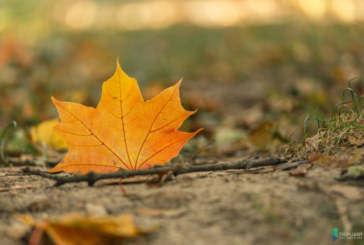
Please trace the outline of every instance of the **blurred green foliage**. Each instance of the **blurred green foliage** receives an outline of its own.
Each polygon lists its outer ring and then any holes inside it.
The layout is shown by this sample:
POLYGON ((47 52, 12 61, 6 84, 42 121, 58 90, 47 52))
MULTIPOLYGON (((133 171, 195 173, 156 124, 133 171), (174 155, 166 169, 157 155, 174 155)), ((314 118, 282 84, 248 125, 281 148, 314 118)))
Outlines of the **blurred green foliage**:
MULTIPOLYGON (((206 108, 198 102, 192 102, 191 92, 204 99, 206 105, 211 100, 222 105, 215 113, 222 119, 232 114, 240 116, 243 110, 259 105, 264 120, 276 121, 286 117, 293 124, 302 126, 305 115, 320 111, 330 113, 332 106, 340 100, 340 95, 347 85, 349 79, 362 76, 364 69, 364 42, 363 38, 364 28, 360 22, 349 24, 334 22, 313 22, 303 18, 292 18, 281 22, 209 28, 196 27, 190 23, 181 23, 162 29, 127 30, 111 28, 94 28, 75 30, 66 29, 51 16, 58 12, 48 10, 57 4, 52 1, 3 1, 4 10, 0 10, 0 20, 6 19, 0 40, 0 129, 13 120, 17 120, 20 126, 33 125, 43 120, 56 117, 56 111, 50 100, 52 95, 61 100, 69 100, 95 107, 101 93, 101 83, 110 77, 114 70, 117 57, 126 72, 137 79, 143 91, 147 91, 150 84, 170 85, 184 77, 185 104, 204 112, 206 108)), ((364 93, 363 83, 359 80, 353 85, 358 94, 364 93)), ((245 114, 240 117, 249 117, 245 114)))

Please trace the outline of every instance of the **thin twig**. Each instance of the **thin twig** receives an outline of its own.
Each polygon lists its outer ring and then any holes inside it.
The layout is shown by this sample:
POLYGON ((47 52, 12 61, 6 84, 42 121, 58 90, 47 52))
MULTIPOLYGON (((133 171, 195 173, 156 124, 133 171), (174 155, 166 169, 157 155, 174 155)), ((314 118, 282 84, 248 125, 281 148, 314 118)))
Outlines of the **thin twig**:
POLYGON ((67 183, 80 182, 88 182, 88 185, 91 186, 97 181, 102 179, 119 178, 127 178, 133 176, 159 174, 163 172, 173 171, 174 175, 179 175, 194 172, 217 171, 232 169, 248 169, 254 167, 269 166, 278 164, 284 162, 278 158, 266 158, 268 159, 256 160, 244 160, 233 162, 215 164, 195 165, 185 165, 180 167, 176 169, 174 166, 170 167, 162 167, 154 168, 143 170, 127 170, 121 169, 117 172, 109 173, 96 173, 91 171, 87 174, 82 175, 60 176, 36 169, 32 169, 28 167, 24 168, 23 172, 27 174, 37 175, 46 178, 51 179, 56 181, 55 186, 59 186, 67 183))

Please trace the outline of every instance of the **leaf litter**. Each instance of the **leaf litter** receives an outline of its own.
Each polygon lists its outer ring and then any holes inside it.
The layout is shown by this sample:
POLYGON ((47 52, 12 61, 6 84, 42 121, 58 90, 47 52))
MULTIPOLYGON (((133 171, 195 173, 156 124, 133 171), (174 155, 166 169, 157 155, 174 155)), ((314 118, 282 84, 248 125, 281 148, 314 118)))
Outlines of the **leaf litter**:
MULTIPOLYGON (((162 208, 157 210, 154 206, 153 208, 147 208, 143 210, 143 207, 141 210, 143 211, 137 211, 141 209, 136 209, 135 213, 142 215, 154 217, 170 217, 174 218, 173 211, 169 212, 169 210, 166 210, 162 208)), ((283 165, 279 168, 282 170, 286 170, 290 169, 292 170, 289 171, 293 171, 297 170, 299 176, 305 175, 307 172, 308 166, 312 166, 309 164, 297 164, 294 162, 288 162, 290 163, 281 164, 283 165), (296 169, 292 169, 292 168, 297 167, 296 169)), ((262 198, 264 199, 263 203, 264 203, 264 209, 261 210, 263 214, 267 221, 271 221, 280 217, 278 211, 278 215, 277 216, 277 211, 271 208, 269 203, 272 201, 266 201, 265 199, 270 199, 271 197, 268 198, 262 198)), ((331 170, 326 170, 318 169, 313 166, 310 171, 311 172, 309 176, 310 180, 314 178, 317 180, 323 180, 325 177, 319 176, 321 177, 317 177, 318 173, 320 173, 324 176, 325 172, 330 173, 331 173, 331 176, 337 174, 338 172, 339 171, 331 170)), ((360 200, 361 199, 357 197, 356 198, 354 194, 353 196, 348 198, 343 194, 337 194, 341 192, 340 191, 336 190, 335 191, 327 190, 327 193, 340 197, 343 197, 348 200, 345 201, 350 204, 352 202, 356 200, 360 200)), ((274 174, 274 176, 280 175, 281 176, 277 169, 272 169, 272 167, 263 167, 252 171, 252 172, 259 173, 266 173, 270 172, 270 173, 274 174)), ((336 165, 339 167, 343 167, 358 163, 356 161, 348 160, 343 159, 345 160, 339 160, 341 163, 336 165)), ((264 129, 263 132, 264 137, 266 137, 265 140, 261 140, 261 142, 268 141, 270 141, 272 134, 271 132, 273 131, 264 129)), ((254 198, 254 201, 253 206, 259 210, 260 210, 261 205, 259 200, 261 200, 258 198, 254 198)), ((172 179, 172 181, 171 185, 177 185, 188 186, 189 184, 187 180, 187 183, 178 183, 178 177, 176 181, 176 179, 172 179)), ((252 179, 256 183, 260 181, 260 179, 253 178, 251 177, 247 177, 246 181, 243 183, 248 184, 252 179)), ((353 145, 353 142, 359 142, 352 139, 349 137, 347 141, 351 144, 353 145)), ((325 151, 325 147, 322 147, 323 151, 321 154, 323 155, 328 153, 330 151, 325 151)), ((215 178, 219 178, 219 177, 223 178, 223 174, 213 175, 215 178)), ((335 158, 330 155, 332 162, 336 162, 335 158)), ((321 192, 326 192, 322 186, 319 190, 321 192)), ((206 175, 205 176, 206 180, 210 180, 211 182, 211 178, 206 175)), ((357 147, 360 147, 360 140, 359 143, 355 143, 357 147)), ((231 181, 228 177, 223 181, 231 181)), ((345 192, 346 188, 341 188, 342 192, 345 192)), ((204 184, 206 184, 205 188, 211 186, 207 183, 204 184)), ((167 189, 171 188, 169 187, 171 186, 163 186, 167 189)), ((273 192, 276 195, 280 192, 279 191, 273 192)), ((291 220, 290 222, 297 222, 299 223, 301 221, 295 221, 291 220)), ((181 213, 182 217, 186 215, 185 213, 181 213)), ((312 154, 312 148, 310 148, 310 154, 312 154)), ((281 208, 285 207, 285 205, 281 204, 281 208)), ((252 217, 250 221, 256 220, 252 217)), ((269 178, 269 175, 265 175, 265 177, 269 178)), ((358 194, 358 192, 351 192, 355 194, 358 194)), ((330 203, 326 203, 329 207, 330 207, 330 203)), ((308 196, 303 193, 299 193, 306 196, 308 196)), ((320 159, 320 157, 319 156, 316 160, 320 159)), ((260 140, 258 135, 258 142, 260 140)), ((272 179, 270 179, 270 181, 275 181, 272 179)), ((329 153, 332 154, 333 150, 329 153)), ((334 147, 330 149, 330 150, 334 149, 334 147)), ((360 190, 359 192, 359 197, 360 197, 360 190)), ((215 222, 210 220, 209 222, 215 222)), ((224 220, 220 220, 221 223, 224 220)), ((322 165, 325 166, 330 166, 328 165, 322 165)), ((281 188, 284 189, 283 185, 281 188)), ((356 159, 354 156, 354 160, 356 159)), ((327 179, 328 175, 326 175, 327 179)), ((319 200, 319 197, 315 197, 318 198, 319 200)), ((320 149, 319 146, 318 149, 320 149)), ((253 185, 252 188, 254 188, 253 185)), ((249 131, 252 132, 254 131, 249 131)), ((350 169, 349 167, 348 170, 350 169)), ((350 211, 345 211, 348 212, 350 211)))

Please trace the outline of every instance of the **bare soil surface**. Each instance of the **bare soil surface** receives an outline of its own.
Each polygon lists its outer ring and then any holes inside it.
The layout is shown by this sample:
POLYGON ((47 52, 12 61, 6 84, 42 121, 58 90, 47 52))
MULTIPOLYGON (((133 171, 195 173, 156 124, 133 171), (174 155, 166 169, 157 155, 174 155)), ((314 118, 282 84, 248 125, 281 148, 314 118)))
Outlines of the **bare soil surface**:
MULTIPOLYGON (((105 209, 109 215, 132 214, 136 223, 141 226, 149 226, 158 225, 158 229, 151 233, 126 242, 126 244, 156 244, 160 245, 179 244, 322 244, 332 244, 330 231, 337 227, 341 231, 364 231, 364 205, 363 201, 364 191, 362 183, 339 182, 334 178, 340 175, 340 169, 313 166, 304 177, 290 177, 286 171, 253 174, 240 171, 205 172, 180 175, 158 187, 152 187, 144 183, 123 185, 128 194, 123 194, 117 180, 111 185, 110 181, 100 182, 90 188, 86 183, 68 184, 58 187, 53 187, 53 181, 36 176, 24 175, 19 168, 0 168, 0 187, 4 187, 0 193, 0 229, 1 245, 16 245, 25 244, 24 240, 11 238, 8 229, 18 222, 11 214, 15 213, 30 213, 36 218, 55 217, 74 212, 88 214, 90 205, 105 209)), ((336 240, 335 244, 364 244, 364 239, 348 240, 336 240)))

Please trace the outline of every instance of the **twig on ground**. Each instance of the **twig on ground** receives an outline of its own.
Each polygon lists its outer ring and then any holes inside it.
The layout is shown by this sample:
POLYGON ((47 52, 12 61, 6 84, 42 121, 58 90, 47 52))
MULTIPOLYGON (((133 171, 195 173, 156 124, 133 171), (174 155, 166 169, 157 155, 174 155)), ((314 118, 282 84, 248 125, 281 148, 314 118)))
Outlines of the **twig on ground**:
POLYGON ((125 178, 133 176, 159 174, 163 172, 173 171, 174 175, 178 175, 195 172, 218 171, 226 170, 231 169, 247 169, 256 167, 267 166, 275 165, 283 162, 283 160, 276 158, 266 158, 268 159, 256 160, 244 160, 233 162, 215 164, 195 165, 186 165, 176 168, 174 166, 170 167, 162 167, 154 168, 143 170, 125 170, 121 169, 117 172, 109 173, 96 173, 91 171, 87 174, 81 175, 61 176, 53 174, 48 173, 37 169, 32 169, 28 167, 24 168, 23 172, 27 174, 37 175, 46 178, 51 179, 56 181, 55 186, 60 186, 67 183, 80 182, 88 182, 88 185, 91 186, 97 181, 102 179, 119 178, 125 178))

